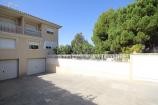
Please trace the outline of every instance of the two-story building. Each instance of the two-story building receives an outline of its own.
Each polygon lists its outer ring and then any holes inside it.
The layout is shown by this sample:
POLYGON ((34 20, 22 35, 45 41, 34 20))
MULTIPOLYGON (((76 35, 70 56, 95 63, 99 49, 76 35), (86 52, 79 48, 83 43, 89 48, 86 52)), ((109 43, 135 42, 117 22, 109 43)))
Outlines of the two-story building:
POLYGON ((61 26, 54 23, 50 22, 20 11, 0 5, 0 80, 2 80, 19 77, 25 75, 30 75, 45 72, 46 70, 46 64, 45 59, 49 53, 53 53, 53 48, 58 46, 58 31, 61 27, 61 26))

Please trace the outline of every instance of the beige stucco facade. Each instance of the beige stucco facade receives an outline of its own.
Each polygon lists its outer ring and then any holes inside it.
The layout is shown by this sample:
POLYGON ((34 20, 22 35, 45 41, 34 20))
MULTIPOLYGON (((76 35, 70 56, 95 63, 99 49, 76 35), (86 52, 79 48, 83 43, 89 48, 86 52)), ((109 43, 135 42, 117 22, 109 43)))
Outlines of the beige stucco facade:
MULTIPOLYGON (((25 13, 9 8, 2 6, 0 6, 0 29, 0 39, 14 39, 16 43, 16 47, 12 49, 6 48, 0 48, 0 60, 4 60, 17 59, 18 61, 18 65, 19 69, 18 72, 18 76, 21 76, 26 75, 27 69, 27 65, 28 59, 35 58, 46 58, 48 54, 49 53, 53 53, 52 49, 58 46, 58 30, 62 27, 58 25, 41 19, 25 13), (5 24, 6 23, 2 21, 4 20, 2 19, 11 20, 15 20, 15 24, 16 30, 8 30, 11 28, 8 28, 5 30, 1 23, 5 24), (38 44, 38 48, 36 49, 29 49, 30 43, 34 43, 38 44), (32 35, 27 34, 27 30, 29 29, 32 30, 31 28, 35 28, 35 32, 37 29, 37 32, 32 34, 32 35), (45 42, 52 42, 52 45, 50 49, 45 48, 45 42), (48 29, 52 29, 53 31, 53 33, 49 34, 47 31, 48 29), (17 27, 20 27, 20 32, 17 31, 17 27), (39 35, 37 34, 38 32, 39 34, 39 35)), ((6 24, 8 24, 9 24, 9 20, 8 22, 7 21, 6 24)))

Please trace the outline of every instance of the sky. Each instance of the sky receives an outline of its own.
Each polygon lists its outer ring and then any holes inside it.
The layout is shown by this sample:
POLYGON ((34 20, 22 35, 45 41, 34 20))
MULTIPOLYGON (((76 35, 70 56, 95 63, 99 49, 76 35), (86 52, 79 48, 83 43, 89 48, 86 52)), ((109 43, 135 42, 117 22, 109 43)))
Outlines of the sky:
POLYGON ((11 7, 22 11, 41 18, 63 26, 59 31, 59 44, 61 45, 70 44, 76 34, 82 32, 86 40, 87 40, 91 43, 92 43, 91 38, 93 34, 93 29, 96 22, 98 18, 101 14, 109 9, 114 8, 112 9, 117 9, 121 7, 124 7, 133 2, 135 1, 133 0, 0 0, 0 4, 7 5, 11 6, 11 7))

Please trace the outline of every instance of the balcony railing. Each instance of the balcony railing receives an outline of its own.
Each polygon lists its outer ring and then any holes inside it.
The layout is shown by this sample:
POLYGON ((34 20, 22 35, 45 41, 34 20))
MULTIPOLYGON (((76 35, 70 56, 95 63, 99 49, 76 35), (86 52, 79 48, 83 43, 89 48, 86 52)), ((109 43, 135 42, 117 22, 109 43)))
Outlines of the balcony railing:
POLYGON ((4 24, 0 24, 0 31, 5 32, 14 33, 18 33, 22 34, 23 30, 22 32, 22 27, 15 25, 15 26, 4 24))
MULTIPOLYGON (((14 25, 0 24, 0 31, 3 32, 15 33, 19 34, 23 34, 23 27, 15 25, 14 25)), ((28 35, 33 36, 41 37, 41 31, 35 31, 29 30, 24 28, 24 34, 28 35)))
POLYGON ((24 34, 30 35, 33 36, 41 37, 41 31, 35 31, 27 29, 24 29, 24 34))

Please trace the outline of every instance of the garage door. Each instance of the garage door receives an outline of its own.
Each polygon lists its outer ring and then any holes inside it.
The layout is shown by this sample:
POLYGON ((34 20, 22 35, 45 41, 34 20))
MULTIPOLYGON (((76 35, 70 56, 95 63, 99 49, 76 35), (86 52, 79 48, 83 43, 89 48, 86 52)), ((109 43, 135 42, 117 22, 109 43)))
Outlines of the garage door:
POLYGON ((0 60, 0 80, 4 80, 14 78, 16 78, 18 73, 18 61, 16 60, 0 60))
POLYGON ((45 59, 29 59, 28 62, 28 67, 27 74, 29 75, 36 74, 40 73, 45 72, 45 59))

